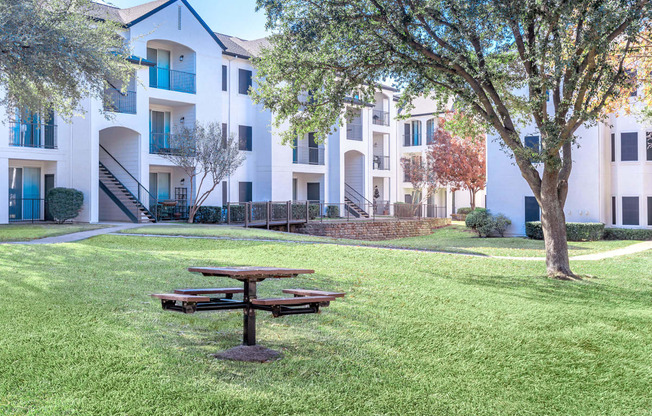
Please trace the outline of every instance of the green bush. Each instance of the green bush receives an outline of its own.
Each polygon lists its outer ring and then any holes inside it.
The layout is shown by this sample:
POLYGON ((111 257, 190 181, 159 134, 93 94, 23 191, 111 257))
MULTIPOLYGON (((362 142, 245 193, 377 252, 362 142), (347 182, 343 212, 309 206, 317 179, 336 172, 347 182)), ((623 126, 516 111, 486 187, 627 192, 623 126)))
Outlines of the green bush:
POLYGON ((457 209, 457 214, 466 215, 467 215, 472 212, 472 209, 469 207, 464 207, 457 209))
POLYGON ((483 208, 476 208, 476 209, 467 214, 465 221, 466 226, 474 230, 475 231, 481 220, 486 214, 487 209, 483 208))
POLYGON ((340 213, 339 206, 337 205, 328 205, 326 211, 326 216, 329 218, 338 218, 340 217, 340 213))
POLYGON ((639 229, 617 228, 606 228, 604 231, 604 239, 611 240, 641 240, 648 241, 652 240, 652 230, 648 229, 639 229))
POLYGON ((67 220, 76 218, 81 210, 83 205, 84 197, 82 192, 78 190, 70 188, 57 187, 52 189, 47 193, 46 198, 49 212, 57 223, 62 223, 67 220))
MULTIPOLYGON (((305 219, 306 213, 306 203, 292 203, 292 219, 298 220, 305 219)), ((315 219, 320 213, 320 204, 309 204, 308 209, 308 215, 310 220, 315 219)))
MULTIPOLYGON (((603 223, 586 223, 566 222, 567 238, 568 241, 593 241, 603 239, 605 232, 605 227, 603 223)), ((541 223, 540 221, 526 222, 526 234, 529 238, 541 240, 544 238, 541 223)))
POLYGON ((194 221, 196 223, 218 223, 222 222, 222 208, 215 206, 200 206, 195 214, 194 221))
POLYGON ((239 223, 244 222, 245 218, 245 206, 244 204, 242 205, 230 205, 229 208, 225 207, 223 209, 227 210, 227 208, 231 212, 227 215, 230 215, 230 221, 232 222, 239 223))
POLYGON ((507 228, 511 225, 511 221, 509 218, 502 214, 498 214, 498 215, 494 217, 494 231, 500 235, 500 237, 504 237, 504 234, 507 228))

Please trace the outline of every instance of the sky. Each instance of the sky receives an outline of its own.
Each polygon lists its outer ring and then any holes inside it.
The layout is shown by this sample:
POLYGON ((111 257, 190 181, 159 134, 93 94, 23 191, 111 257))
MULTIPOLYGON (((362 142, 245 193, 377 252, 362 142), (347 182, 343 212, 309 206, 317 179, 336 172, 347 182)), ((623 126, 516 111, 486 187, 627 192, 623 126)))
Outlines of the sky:
MULTIPOLYGON (((211 28, 214 31, 242 38, 248 40, 256 39, 270 35, 265 30, 265 16, 264 12, 255 12, 256 0, 188 0, 190 4, 211 28)), ((148 0, 105 0, 102 2, 122 8, 127 8, 148 2, 148 0)))

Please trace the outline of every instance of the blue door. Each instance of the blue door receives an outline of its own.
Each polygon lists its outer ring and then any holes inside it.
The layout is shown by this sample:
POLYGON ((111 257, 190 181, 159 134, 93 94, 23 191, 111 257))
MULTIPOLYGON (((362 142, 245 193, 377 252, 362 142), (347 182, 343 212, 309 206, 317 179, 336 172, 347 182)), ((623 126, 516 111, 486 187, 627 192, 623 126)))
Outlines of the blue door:
POLYGON ((38 219, 40 218, 40 207, 41 203, 40 196, 40 181, 41 177, 40 172, 40 168, 30 168, 24 167, 23 172, 23 219, 27 220, 38 219))

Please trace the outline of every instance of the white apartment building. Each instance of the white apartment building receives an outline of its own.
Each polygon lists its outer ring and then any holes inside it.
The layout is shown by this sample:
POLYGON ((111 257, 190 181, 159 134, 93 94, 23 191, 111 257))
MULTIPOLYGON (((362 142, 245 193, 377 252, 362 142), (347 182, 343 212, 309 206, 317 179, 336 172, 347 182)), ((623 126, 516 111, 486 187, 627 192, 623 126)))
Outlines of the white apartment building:
MULTIPOLYGON (((436 101, 421 97, 413 101, 413 108, 410 113, 410 117, 401 120, 398 125, 397 137, 399 141, 400 158, 418 157, 425 158, 428 146, 432 144, 434 135, 439 123, 439 117, 452 108, 452 103, 446 108, 437 108, 436 101)), ((449 187, 442 186, 430 194, 426 200, 427 210, 436 211, 435 216, 442 216, 447 217, 456 212, 458 208, 470 207, 470 196, 468 190, 458 190, 453 192, 449 187)), ((399 200, 408 203, 413 202, 414 194, 413 186, 408 177, 401 171, 399 162, 399 200)), ((476 193, 475 200, 477 207, 485 207, 485 190, 476 193)))
POLYGON ((403 147, 403 124, 396 121, 397 110, 393 95, 398 91, 382 85, 373 102, 363 105, 354 118, 330 135, 323 144, 316 143, 311 135, 298 139, 295 148, 281 144, 278 132, 272 129, 272 114, 252 102, 247 92, 250 86, 255 87, 255 71, 250 61, 266 43, 265 39, 249 41, 213 32, 186 0, 157 0, 124 10, 99 4, 96 17, 119 21, 124 28, 121 34, 133 47, 134 79, 124 95, 118 85, 108 90, 110 120, 100 113, 104 104, 101 100, 87 99, 81 105, 86 113, 66 123, 56 115, 50 119, 34 114, 18 114, 15 109, 0 108, 0 119, 6 120, 6 128, 0 129, 0 175, 8 172, 8 180, 0 180, 0 222, 49 219, 43 198, 52 187, 71 187, 84 192, 84 207, 77 221, 150 221, 153 201, 177 201, 183 206, 188 201, 189 177, 160 154, 171 152, 170 136, 178 126, 198 121, 222 123, 223 132, 236 136, 246 157, 244 164, 215 191, 205 205, 219 206, 230 202, 307 200, 328 203, 348 202, 362 206, 371 201, 403 202, 405 190, 399 155, 415 149, 403 147))
MULTIPOLYGON (((577 145, 573 149, 573 167, 569 182, 569 192, 565 206, 566 222, 602 222, 608 227, 643 228, 652 228, 652 125, 639 122, 635 116, 611 115, 608 122, 580 128, 577 133, 577 145)), ((488 140, 487 155, 487 206, 492 212, 505 214, 513 221, 508 233, 512 235, 525 235, 525 222, 540 220, 540 209, 519 169, 501 148, 497 137, 488 140)), ((523 143, 536 149, 540 147, 539 133, 532 124, 523 130, 523 143)), ((630 100, 636 100, 635 95, 630 100)))

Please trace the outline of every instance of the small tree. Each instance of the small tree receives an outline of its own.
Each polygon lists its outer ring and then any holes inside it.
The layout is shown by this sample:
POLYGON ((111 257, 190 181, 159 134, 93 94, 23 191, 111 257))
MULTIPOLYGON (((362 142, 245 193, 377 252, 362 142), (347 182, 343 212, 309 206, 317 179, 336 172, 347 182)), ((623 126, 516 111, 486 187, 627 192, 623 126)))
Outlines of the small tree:
POLYGON ((415 215, 423 201, 427 199, 437 187, 437 180, 435 171, 432 168, 429 160, 418 155, 407 156, 401 158, 401 165, 404 171, 405 179, 411 183, 412 187, 412 202, 415 206, 415 215))
POLYGON ((170 139, 171 151, 160 155, 182 169, 189 178, 190 186, 190 200, 188 222, 192 223, 198 210, 223 179, 232 174, 243 162, 245 158, 243 153, 239 151, 237 141, 234 136, 223 138, 221 124, 214 122, 204 124, 198 123, 193 126, 183 126, 177 129, 170 139))
POLYGON ((0 88, 6 91, 0 99, 0 104, 12 108, 16 107, 46 113, 53 110, 65 118, 70 118, 78 111, 80 99, 87 97, 102 98, 106 80, 111 79, 125 84, 133 72, 133 66, 125 59, 131 54, 127 42, 118 34, 122 27, 101 13, 106 9, 88 0, 0 0, 0 88))
MULTIPOLYGON (((475 209, 476 205, 475 200, 476 193, 486 187, 486 172, 485 139, 483 135, 461 139, 453 136, 446 130, 439 128, 434 132, 433 143, 428 150, 428 157, 431 162, 431 166, 441 184, 450 187, 452 191, 465 189, 469 191, 471 208, 475 209)), ((444 120, 439 120, 441 125, 444 120)))

